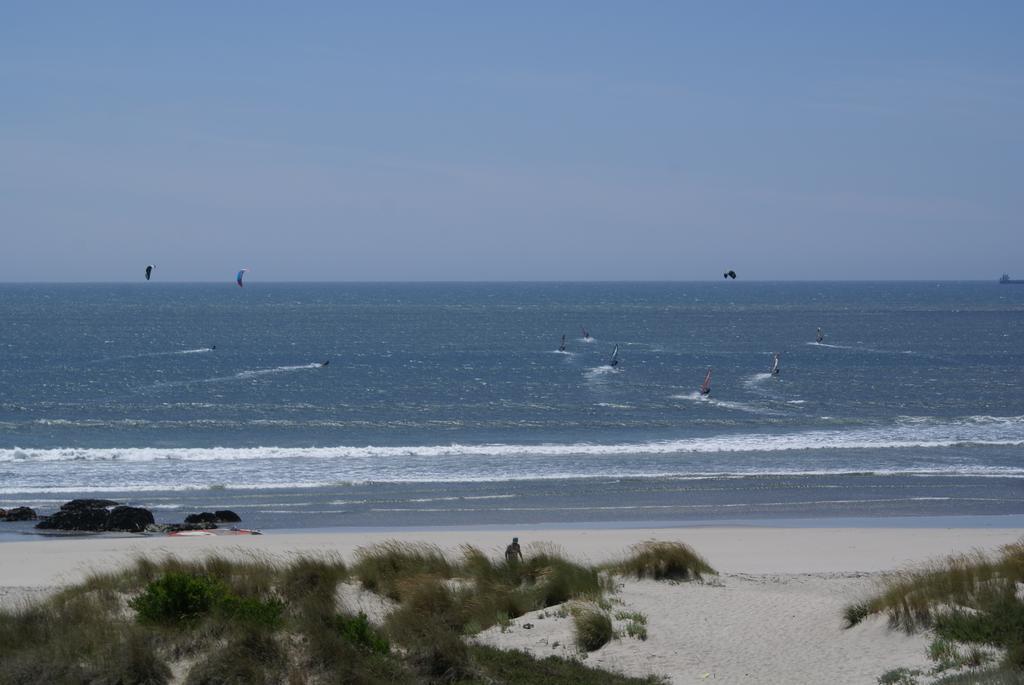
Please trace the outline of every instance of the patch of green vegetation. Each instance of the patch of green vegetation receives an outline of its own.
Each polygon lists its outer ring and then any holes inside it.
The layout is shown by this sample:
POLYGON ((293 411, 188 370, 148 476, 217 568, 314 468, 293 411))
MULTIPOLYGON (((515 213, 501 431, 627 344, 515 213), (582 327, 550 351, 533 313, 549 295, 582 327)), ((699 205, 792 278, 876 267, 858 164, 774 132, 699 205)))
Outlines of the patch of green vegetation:
POLYGON ((231 620, 248 625, 274 628, 280 624, 284 606, 278 599, 263 600, 252 597, 240 597, 232 593, 222 581, 208 576, 195 576, 179 571, 171 571, 149 583, 142 592, 127 603, 136 610, 139 621, 157 624, 169 624, 194 621, 210 613, 217 613, 231 620))
POLYGON ((378 654, 387 654, 390 650, 390 645, 387 639, 375 630, 370 624, 365 614, 361 612, 355 617, 342 615, 335 616, 334 626, 341 636, 356 646, 378 654))
POLYGON ((607 644, 614 636, 611 618, 607 613, 595 607, 584 607, 573 615, 575 641, 578 647, 585 652, 592 652, 607 644))
POLYGON ((929 685, 1024 685, 1024 674, 1018 671, 1001 668, 982 670, 975 670, 947 675, 933 681, 929 685))
POLYGON ((227 588, 221 581, 204 576, 196 576, 180 571, 172 571, 150 582, 142 593, 131 600, 129 604, 137 613, 140 620, 155 623, 170 623, 194 620, 209 613, 214 607, 228 596, 227 588))
POLYGON ((621 611, 614 614, 616 620, 625 621, 629 621, 645 625, 647 624, 647 616, 640 612, 629 612, 621 611))
POLYGON ((315 557, 301 556, 284 568, 281 574, 280 592, 284 599, 291 602, 302 601, 312 597, 316 601, 332 601, 338 586, 348 575, 347 569, 343 561, 337 556, 315 557))
POLYGON ((1024 581, 1024 542, 1003 547, 1000 555, 994 558, 980 553, 950 557, 921 570, 904 572, 891 577, 879 594, 868 602, 846 608, 844 612, 848 625, 854 625, 868 615, 886 612, 892 627, 911 632, 930 628, 935 636, 929 655, 936 664, 936 672, 980 664, 988 658, 982 646, 1001 650, 1004 655, 1000 668, 992 670, 1002 679, 1008 671, 1024 675, 1024 601, 1017 592, 1018 585, 1024 581), (962 653, 957 645, 968 645, 968 652, 962 653))
POLYGON ((641 579, 648 578, 655 580, 683 580, 701 579, 703 575, 718 575, 707 561, 686 544, 678 542, 661 541, 642 543, 634 546, 629 557, 611 566, 611 569, 624 575, 631 575, 641 579))
POLYGON ((352 572, 365 589, 385 595, 397 601, 402 600, 402 585, 407 581, 422 576, 429 576, 446 579, 453 578, 455 569, 440 549, 434 545, 422 543, 406 543, 395 541, 389 541, 377 545, 358 549, 352 572))
POLYGON ((899 668, 888 671, 877 679, 878 685, 919 685, 918 676, 922 675, 921 671, 916 669, 899 668))
MULTIPOLYGON (((3 651, 0 685, 38 685, 54 683, 147 683, 161 685, 171 681, 172 665, 188 685, 223 683, 286 683, 329 682, 422 684, 443 683, 556 683, 641 684, 658 680, 626 678, 555 658, 540 661, 469 644, 464 637, 494 625, 509 627, 514 617, 555 605, 551 615, 568 616, 568 600, 589 600, 575 618, 580 644, 592 650, 614 638, 606 595, 614 586, 602 570, 576 563, 551 547, 533 547, 523 561, 492 560, 474 548, 465 548, 460 559, 448 560, 436 546, 392 543, 360 550, 350 574, 364 586, 400 602, 379 628, 362 613, 353 615, 338 604, 337 585, 350 576, 348 567, 337 557, 298 557, 287 562, 257 555, 236 559, 216 555, 191 561, 172 557, 140 558, 122 572, 97 574, 44 600, 15 610, 0 611, 0 647, 3 651)), ((643 614, 620 612, 630 635, 640 640, 647 634, 643 614)))
POLYGON ((577 661, 551 656, 538 660, 523 652, 498 649, 486 646, 474 645, 468 649, 477 676, 471 681, 466 682, 501 683, 505 685, 548 685, 552 684, 621 685, 666 685, 667 679, 654 676, 639 678, 625 676, 585 666, 577 661))
POLYGON ((858 624, 873 613, 870 602, 860 602, 846 606, 843 611, 843 615, 848 629, 858 624))
POLYGON ((619 611, 614 614, 615 619, 626 622, 625 629, 625 634, 631 638, 644 641, 648 638, 647 627, 647 616, 640 612, 631 612, 619 611))

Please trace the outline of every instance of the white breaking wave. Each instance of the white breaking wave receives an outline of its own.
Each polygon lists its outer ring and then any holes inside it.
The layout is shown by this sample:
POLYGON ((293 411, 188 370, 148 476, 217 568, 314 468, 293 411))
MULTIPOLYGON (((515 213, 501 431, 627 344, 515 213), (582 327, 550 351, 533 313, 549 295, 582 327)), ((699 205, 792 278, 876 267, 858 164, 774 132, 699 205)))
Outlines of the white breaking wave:
POLYGON ((515 444, 500 443, 396 446, 260 447, 161 448, 155 447, 117 448, 57 448, 53 449, 15 448, 0 449, 0 462, 107 461, 142 462, 165 460, 194 461, 226 461, 298 459, 397 459, 411 457, 530 457, 652 455, 811 450, 935 448, 961 446, 1024 446, 1024 417, 974 416, 943 421, 931 418, 903 417, 891 425, 839 430, 819 430, 774 434, 768 433, 738 434, 655 441, 606 444, 583 442, 569 443, 515 444))

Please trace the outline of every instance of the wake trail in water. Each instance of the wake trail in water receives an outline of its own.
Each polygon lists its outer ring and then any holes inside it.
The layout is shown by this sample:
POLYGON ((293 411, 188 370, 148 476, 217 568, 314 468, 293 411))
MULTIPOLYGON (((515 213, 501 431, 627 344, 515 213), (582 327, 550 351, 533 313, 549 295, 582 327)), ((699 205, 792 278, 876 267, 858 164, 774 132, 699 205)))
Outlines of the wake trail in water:
POLYGON ((817 347, 835 349, 846 350, 876 354, 888 354, 911 355, 916 353, 911 350, 891 350, 875 348, 864 346, 841 345, 813 342, 807 342, 806 345, 817 347))
POLYGON ((264 376, 322 368, 322 363, 310 363, 299 365, 288 365, 268 368, 256 369, 242 371, 230 376, 220 376, 202 379, 196 379, 158 383, 150 387, 157 388, 178 387, 196 384, 218 383, 258 378, 264 376))
POLYGON ((199 348, 141 353, 130 355, 125 355, 94 360, 93 364, 113 361, 118 361, 169 356, 198 354, 214 352, 216 348, 210 347, 199 348))
POLYGON ((768 415, 772 415, 776 413, 768 409, 754 405, 745 403, 718 399, 709 395, 701 395, 698 391, 694 391, 686 394, 679 394, 670 396, 671 399, 679 399, 692 401, 726 409, 734 410, 757 414, 768 415))
POLYGON ((238 373, 227 379, 247 379, 267 375, 292 372, 310 369, 321 368, 322 363, 308 363, 310 364, 282 366, 244 371, 238 373))
POLYGON ((761 383, 772 378, 772 375, 769 373, 758 373, 749 377, 743 381, 744 385, 747 385, 748 387, 756 385, 761 383))
POLYGON ((584 372, 584 376, 589 379, 597 379, 612 374, 616 374, 620 373, 620 369, 617 367, 613 367, 609 365, 601 365, 603 366, 594 367, 589 369, 584 372))

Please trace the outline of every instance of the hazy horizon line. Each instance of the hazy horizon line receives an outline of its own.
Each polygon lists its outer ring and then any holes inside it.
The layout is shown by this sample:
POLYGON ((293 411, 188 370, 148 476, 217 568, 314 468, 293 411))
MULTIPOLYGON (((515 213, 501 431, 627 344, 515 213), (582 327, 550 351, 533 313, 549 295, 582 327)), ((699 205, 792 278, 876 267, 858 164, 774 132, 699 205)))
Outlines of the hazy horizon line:
MULTIPOLYGON (((245 287, 256 287, 261 284, 288 285, 350 284, 356 285, 395 284, 596 284, 714 283, 726 281, 729 285, 747 283, 765 284, 770 283, 990 283, 999 284, 999 278, 983 279, 869 279, 737 279, 730 281, 723 279, 607 279, 596 280, 500 279, 495 280, 453 279, 387 280, 265 280, 247 281, 245 287)), ((162 285, 236 285, 233 279, 218 280, 163 280, 155 282, 132 280, 102 281, 10 281, 0 280, 0 285, 137 285, 141 287, 158 287, 162 285)))

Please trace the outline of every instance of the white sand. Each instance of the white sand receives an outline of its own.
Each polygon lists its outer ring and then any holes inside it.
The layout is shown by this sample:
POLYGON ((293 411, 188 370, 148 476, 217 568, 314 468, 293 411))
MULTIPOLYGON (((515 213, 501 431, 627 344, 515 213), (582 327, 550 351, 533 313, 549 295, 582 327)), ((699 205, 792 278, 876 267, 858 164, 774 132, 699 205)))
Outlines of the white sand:
MULTIPOLYGON (((523 530, 521 542, 553 542, 578 559, 598 563, 624 554, 632 544, 649 539, 686 541, 723 574, 708 584, 679 584, 629 581, 622 584, 614 611, 638 611, 648 616, 648 641, 620 638, 587 657, 587 663, 636 675, 661 674, 676 682, 813 683, 874 683, 881 673, 898 666, 924 666, 927 638, 889 631, 883 619, 872 619, 851 630, 842 629, 841 607, 870 593, 881 572, 903 568, 945 555, 978 549, 993 551, 1024 536, 1021 529, 915 529, 723 528, 523 530)), ((52 587, 81 580, 89 571, 117 569, 133 556, 171 553, 189 558, 210 553, 289 555, 299 553, 336 553, 351 561, 355 548, 388 539, 432 542, 452 552, 466 542, 498 555, 510 537, 502 531, 417 531, 273 533, 262 536, 178 538, 93 538, 0 543, 0 605, 8 606, 52 587)), ((520 618, 504 633, 495 627, 478 639, 501 647, 525 649, 537 655, 573 654, 571 620, 557 618, 549 608, 547 618, 538 618, 538 611, 520 618)), ((349 601, 361 604, 368 598, 349 595, 349 601)))

